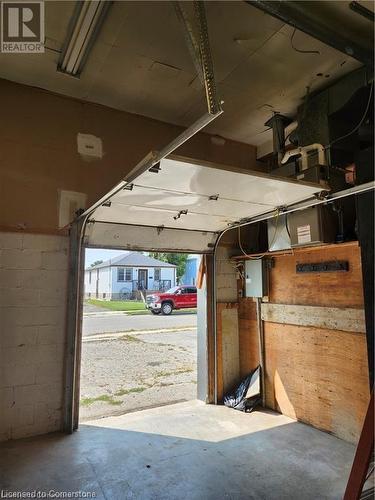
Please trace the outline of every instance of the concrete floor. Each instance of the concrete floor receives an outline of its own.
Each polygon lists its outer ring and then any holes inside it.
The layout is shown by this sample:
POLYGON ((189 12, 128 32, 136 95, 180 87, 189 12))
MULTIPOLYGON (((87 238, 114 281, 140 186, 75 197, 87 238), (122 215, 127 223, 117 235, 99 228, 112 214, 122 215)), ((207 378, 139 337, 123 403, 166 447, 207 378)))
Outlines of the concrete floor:
POLYGON ((13 491, 78 491, 95 493, 98 499, 228 499, 305 500, 341 499, 354 455, 355 447, 334 437, 275 413, 257 411, 251 414, 245 414, 220 406, 216 407, 196 401, 187 402, 94 421, 81 425, 80 430, 71 436, 57 434, 5 443, 0 448, 0 485, 2 490, 13 491))

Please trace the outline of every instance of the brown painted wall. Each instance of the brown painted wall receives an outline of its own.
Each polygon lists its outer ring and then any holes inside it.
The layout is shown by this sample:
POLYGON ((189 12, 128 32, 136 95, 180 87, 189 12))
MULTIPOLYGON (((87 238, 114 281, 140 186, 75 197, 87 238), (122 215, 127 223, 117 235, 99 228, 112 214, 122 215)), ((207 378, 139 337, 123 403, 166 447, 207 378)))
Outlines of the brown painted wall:
MULTIPOLYGON (((321 328, 264 322, 266 379, 266 404, 270 408, 334 434, 353 443, 358 440, 369 398, 366 340, 365 334, 321 328)), ((270 271, 270 303, 308 305, 363 309, 360 250, 357 243, 351 245, 331 246, 312 249, 295 250, 294 255, 279 255, 274 257, 274 266, 270 271), (338 272, 315 274, 295 274, 296 263, 308 262, 313 263, 336 259, 349 261, 349 272, 338 272)), ((240 369, 242 377, 258 365, 259 361, 255 302, 250 298, 239 299, 239 329, 240 369)))
MULTIPOLYGON (((0 79, 1 110, 0 131, 0 229, 14 230, 20 227, 28 231, 54 232, 57 228, 58 206, 58 189, 87 192, 90 205, 120 180, 150 151, 159 149, 179 134, 182 129, 162 122, 100 106, 75 100, 0 79), (93 134, 103 139, 104 159, 90 162, 83 161, 77 153, 76 137, 78 132, 93 134)), ((179 149, 178 154, 203 160, 212 161, 243 168, 256 168, 256 147, 228 140, 223 146, 213 145, 208 134, 200 133, 179 149)))

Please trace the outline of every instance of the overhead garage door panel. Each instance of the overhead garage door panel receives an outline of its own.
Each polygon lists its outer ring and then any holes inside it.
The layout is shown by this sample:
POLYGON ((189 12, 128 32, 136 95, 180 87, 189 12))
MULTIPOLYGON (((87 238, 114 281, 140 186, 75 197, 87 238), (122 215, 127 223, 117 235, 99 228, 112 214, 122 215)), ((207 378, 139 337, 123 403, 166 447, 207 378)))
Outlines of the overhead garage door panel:
POLYGON ((160 162, 160 171, 157 173, 146 171, 134 181, 134 185, 151 187, 155 189, 171 190, 176 192, 201 194, 207 197, 220 194, 220 199, 234 200, 271 206, 294 203, 304 199, 321 188, 315 185, 278 178, 259 172, 229 169, 222 166, 208 163, 203 165, 174 159, 165 159, 160 162))
POLYGON ((212 253, 218 234, 210 232, 189 231, 174 229, 165 229, 161 230, 155 227, 95 222, 97 223, 88 223, 85 234, 85 245, 92 247, 120 249, 173 252, 178 251, 190 253, 212 253))
MULTIPOLYGON (((309 198, 322 189, 319 185, 272 177, 262 173, 227 168, 220 165, 192 162, 177 157, 160 160, 159 169, 133 171, 130 179, 126 180, 107 201, 91 212, 90 221, 95 224, 102 223, 112 224, 113 229, 122 224, 128 227, 137 227, 141 234, 144 227, 157 228, 157 231, 148 231, 148 239, 154 234, 153 248, 165 248, 165 229, 178 230, 172 236, 179 238, 179 242, 171 242, 170 248, 191 251, 209 251, 218 234, 236 222, 267 213, 281 206, 289 205, 309 198), (182 244, 180 235, 184 232, 190 232, 190 237, 182 244), (202 249, 196 248, 203 243, 202 249), (196 236, 198 241, 192 241, 196 236)), ((149 248, 150 242, 142 244, 142 234, 136 235, 132 230, 132 236, 136 241, 132 248, 149 248)), ((95 240, 96 231, 91 228, 90 245, 104 245, 101 232, 100 243, 95 240)))
POLYGON ((99 207, 91 218, 95 220, 170 227, 216 231, 225 229, 229 223, 264 213, 274 208, 304 200, 321 190, 321 186, 312 184, 276 178, 261 173, 226 169, 218 165, 189 163, 178 159, 165 159, 160 162, 159 170, 140 173, 131 184, 132 190, 123 189, 111 197, 110 206, 99 207), (187 210, 186 214, 180 213, 187 210))
MULTIPOLYGON (((110 213, 110 222, 129 224, 136 224, 144 226, 166 227, 179 229, 198 230, 209 230, 214 232, 219 231, 226 227, 233 220, 224 216, 207 215, 203 213, 188 212, 187 214, 178 215, 179 210, 169 210, 150 207, 135 206, 112 203, 110 213)), ((108 207, 100 207, 95 215, 95 219, 99 221, 108 221, 107 212, 108 207)))

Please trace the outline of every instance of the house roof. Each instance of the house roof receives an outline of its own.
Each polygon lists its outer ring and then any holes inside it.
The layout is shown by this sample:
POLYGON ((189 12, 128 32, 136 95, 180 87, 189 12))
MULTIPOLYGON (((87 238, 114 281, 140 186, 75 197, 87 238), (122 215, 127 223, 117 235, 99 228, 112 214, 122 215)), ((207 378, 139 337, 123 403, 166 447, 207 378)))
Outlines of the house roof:
POLYGON ((162 261, 158 260, 138 252, 130 252, 108 260, 99 264, 85 269, 90 270, 107 267, 117 266, 140 267, 162 267, 175 268, 178 266, 162 261))

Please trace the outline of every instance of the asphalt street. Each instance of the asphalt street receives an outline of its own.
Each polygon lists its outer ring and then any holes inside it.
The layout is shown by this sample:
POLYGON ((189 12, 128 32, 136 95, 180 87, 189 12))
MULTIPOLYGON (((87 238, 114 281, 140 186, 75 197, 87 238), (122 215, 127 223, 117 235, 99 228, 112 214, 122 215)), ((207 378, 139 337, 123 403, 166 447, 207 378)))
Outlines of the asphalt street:
POLYGON ((150 314, 129 316, 123 313, 103 312, 99 312, 94 314, 84 315, 83 320, 83 336, 101 333, 124 332, 139 330, 158 330, 178 328, 191 328, 196 327, 197 322, 197 318, 196 314, 188 313, 171 314, 170 316, 154 315, 150 314))

